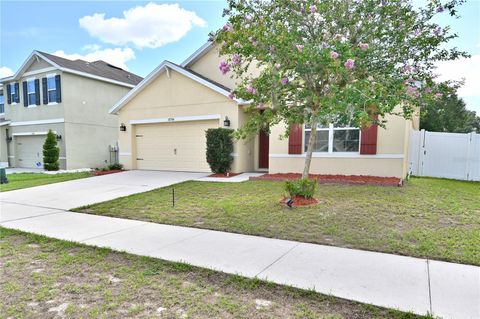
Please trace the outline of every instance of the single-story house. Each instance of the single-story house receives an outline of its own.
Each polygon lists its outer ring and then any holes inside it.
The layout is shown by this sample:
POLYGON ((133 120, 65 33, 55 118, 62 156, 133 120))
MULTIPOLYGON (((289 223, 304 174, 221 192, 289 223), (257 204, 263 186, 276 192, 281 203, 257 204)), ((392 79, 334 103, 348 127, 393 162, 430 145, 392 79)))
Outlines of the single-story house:
MULTIPOLYGON (((241 127, 249 117, 244 111, 246 101, 231 99, 227 96, 235 86, 235 80, 221 74, 218 67, 221 60, 218 50, 214 44, 208 42, 179 65, 166 61, 161 64, 110 109, 111 113, 118 114, 119 125, 125 129, 119 135, 120 162, 128 169, 188 171, 210 172, 205 155, 206 144, 205 129, 228 126, 233 129, 241 127)), ((397 177, 404 178, 408 171, 408 154, 411 130, 418 129, 418 117, 412 121, 393 115, 387 117, 388 123, 386 129, 374 126, 364 132, 354 127, 323 127, 319 129, 316 146, 311 165, 311 173, 321 174, 363 175, 397 177)), ((310 133, 309 127, 298 126, 293 129, 288 140, 280 138, 287 126, 283 125, 275 125, 269 135, 262 132, 254 138, 236 141, 234 147, 232 172, 263 171, 274 173, 302 172, 306 149, 305 142, 310 133)))

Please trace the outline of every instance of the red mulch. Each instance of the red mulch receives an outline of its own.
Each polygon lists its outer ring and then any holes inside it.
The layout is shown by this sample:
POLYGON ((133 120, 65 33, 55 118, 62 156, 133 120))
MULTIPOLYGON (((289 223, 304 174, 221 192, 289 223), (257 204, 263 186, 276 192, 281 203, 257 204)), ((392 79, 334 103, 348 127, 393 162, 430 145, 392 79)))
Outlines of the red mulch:
MULTIPOLYGON (((393 177, 378 177, 374 176, 352 175, 330 175, 310 174, 308 178, 318 180, 319 183, 337 183, 341 184, 364 185, 396 186, 403 186, 403 180, 399 178, 393 177)), ((256 177, 250 177, 250 180, 272 180, 279 181, 292 180, 301 178, 301 174, 297 173, 277 173, 275 174, 266 174, 256 177)))
POLYGON ((226 173, 215 173, 208 176, 209 177, 215 177, 228 178, 236 176, 242 173, 229 173, 228 177, 226 173))
POLYGON ((99 170, 97 171, 93 171, 92 174, 94 176, 99 176, 111 174, 116 173, 123 172, 123 170, 111 170, 105 171, 99 170))
MULTIPOLYGON (((307 198, 300 196, 295 196, 293 199, 293 203, 292 205, 293 207, 304 206, 314 205, 319 203, 319 201, 317 199, 313 198, 307 198)), ((287 206, 286 201, 289 199, 285 198, 281 198, 279 202, 283 205, 287 206)))

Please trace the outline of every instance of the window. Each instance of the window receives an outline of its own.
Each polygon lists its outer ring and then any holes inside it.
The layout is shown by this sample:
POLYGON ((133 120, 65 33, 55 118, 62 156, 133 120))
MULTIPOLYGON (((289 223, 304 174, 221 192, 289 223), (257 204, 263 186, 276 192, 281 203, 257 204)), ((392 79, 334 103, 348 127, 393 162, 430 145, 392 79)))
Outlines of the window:
POLYGON ((36 95, 35 84, 35 80, 28 80, 27 83, 27 90, 28 106, 35 106, 36 104, 36 95))
POLYGON ((0 96, 0 114, 1 114, 5 113, 4 98, 3 94, 1 95, 0 96))
MULTIPOLYGON (((313 152, 326 152, 330 153, 337 152, 358 152, 359 150, 360 132, 358 128, 350 127, 335 127, 332 123, 327 127, 317 126, 317 136, 313 152)), ((305 128, 305 152, 307 149, 311 132, 311 128, 307 126, 305 128)))
POLYGON ((17 98, 16 93, 17 95, 15 83, 11 83, 9 84, 10 90, 11 104, 15 104, 17 100, 17 98))
POLYGON ((57 101, 57 90, 56 85, 55 76, 51 76, 47 77, 47 96, 48 98, 47 103, 56 103, 57 101))

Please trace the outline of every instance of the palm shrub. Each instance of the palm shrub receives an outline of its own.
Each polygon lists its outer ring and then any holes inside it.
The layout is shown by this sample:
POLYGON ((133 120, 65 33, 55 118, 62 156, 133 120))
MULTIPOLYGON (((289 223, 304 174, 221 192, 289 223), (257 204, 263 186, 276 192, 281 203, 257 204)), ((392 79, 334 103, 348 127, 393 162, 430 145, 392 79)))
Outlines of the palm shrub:
POLYGON ((56 134, 49 130, 43 146, 43 154, 44 168, 48 171, 55 171, 59 169, 59 148, 57 144, 56 134))
POLYGON ((315 192, 317 184, 317 180, 311 180, 307 178, 301 178, 303 179, 287 181, 285 183, 285 191, 289 194, 290 198, 295 198, 293 197, 300 196, 306 198, 312 198, 315 192))
POLYGON ((206 159, 213 173, 220 173, 224 174, 228 172, 233 162, 232 151, 233 153, 233 135, 232 137, 233 130, 229 129, 221 128, 217 128, 213 129, 208 129, 206 132, 206 142, 207 146, 206 153, 206 159))

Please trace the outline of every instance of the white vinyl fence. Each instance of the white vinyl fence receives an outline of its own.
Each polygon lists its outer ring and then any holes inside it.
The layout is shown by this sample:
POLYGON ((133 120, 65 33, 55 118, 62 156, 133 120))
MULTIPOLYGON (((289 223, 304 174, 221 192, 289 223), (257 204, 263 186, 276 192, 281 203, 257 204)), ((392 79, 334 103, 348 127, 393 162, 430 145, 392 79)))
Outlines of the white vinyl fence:
POLYGON ((480 181, 480 134, 472 133, 463 134, 457 133, 452 133, 430 132, 422 130, 420 131, 412 131, 410 149, 410 171, 412 175, 421 176, 439 177, 464 180, 476 181, 480 181))

